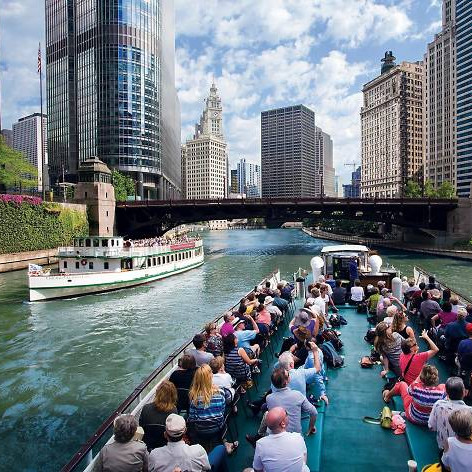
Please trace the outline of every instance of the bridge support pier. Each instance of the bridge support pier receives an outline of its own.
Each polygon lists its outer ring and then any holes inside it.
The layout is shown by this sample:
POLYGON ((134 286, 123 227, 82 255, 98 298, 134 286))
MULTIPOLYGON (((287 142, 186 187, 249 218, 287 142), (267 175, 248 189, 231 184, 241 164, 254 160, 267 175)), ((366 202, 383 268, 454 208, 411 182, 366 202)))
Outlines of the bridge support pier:
POLYGON ((447 234, 446 238, 449 243, 452 244, 459 241, 470 240, 472 233, 472 199, 468 198, 459 198, 458 203, 458 207, 448 213, 447 226, 447 234))

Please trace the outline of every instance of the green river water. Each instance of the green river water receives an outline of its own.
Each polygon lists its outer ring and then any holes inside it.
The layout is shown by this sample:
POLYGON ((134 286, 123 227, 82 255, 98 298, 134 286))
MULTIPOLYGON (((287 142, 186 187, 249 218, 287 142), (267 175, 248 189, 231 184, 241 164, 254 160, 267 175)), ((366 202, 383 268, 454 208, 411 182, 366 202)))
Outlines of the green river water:
MULTIPOLYGON (((206 259, 203 267, 146 286, 100 295, 40 303, 27 303, 26 275, 24 271, 0 275, 0 445, 0 470, 45 471, 59 470, 118 404, 174 349, 188 339, 207 322, 235 303, 262 278, 276 268, 280 268, 283 277, 287 278, 300 267, 308 268, 311 257, 318 254, 322 246, 336 243, 311 238, 298 230, 236 230, 204 233, 206 259)), ((379 250, 384 259, 407 275, 412 274, 412 265, 420 265, 457 290, 467 295, 472 294, 472 263, 397 251, 379 250)))

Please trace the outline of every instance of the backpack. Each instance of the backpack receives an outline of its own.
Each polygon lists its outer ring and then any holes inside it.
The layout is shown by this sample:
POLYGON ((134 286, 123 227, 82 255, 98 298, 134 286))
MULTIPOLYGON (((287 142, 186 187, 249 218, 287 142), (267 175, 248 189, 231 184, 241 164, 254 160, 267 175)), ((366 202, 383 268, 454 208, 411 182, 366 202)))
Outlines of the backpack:
POLYGON ((376 333, 375 335, 375 330, 376 329, 372 328, 370 329, 369 329, 364 337, 364 340, 369 344, 373 345, 375 339, 376 333))
POLYGON ((334 348, 330 341, 328 341, 323 343, 320 347, 323 353, 324 359, 329 367, 335 368, 342 367, 344 363, 344 358, 339 355, 334 348))
POLYGON ((333 315, 329 318, 329 322, 333 328, 338 328, 341 326, 341 322, 339 318, 337 316, 333 315))
POLYGON ((329 329, 322 331, 321 336, 323 342, 331 342, 332 346, 336 349, 335 350, 339 352, 343 347, 343 343, 339 337, 337 335, 335 331, 329 329))

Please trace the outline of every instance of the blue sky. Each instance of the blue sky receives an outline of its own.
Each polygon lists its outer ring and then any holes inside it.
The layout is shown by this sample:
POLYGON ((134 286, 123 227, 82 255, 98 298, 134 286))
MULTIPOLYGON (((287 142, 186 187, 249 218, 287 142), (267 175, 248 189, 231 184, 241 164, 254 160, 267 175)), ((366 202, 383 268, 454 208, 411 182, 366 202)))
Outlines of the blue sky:
MULTIPOLYGON (((360 162, 360 126, 359 113, 362 102, 361 86, 379 74, 380 60, 386 50, 392 50, 398 62, 422 60, 427 44, 441 28, 441 0, 176 0, 176 79, 181 103, 183 140, 190 136, 202 109, 203 101, 214 75, 223 102, 225 135, 229 144, 231 165, 243 156, 254 162, 260 161, 260 112, 266 109, 293 104, 302 103, 315 110, 317 125, 333 136, 335 167, 345 182, 352 168, 343 165, 348 162, 360 162)), ((0 0, 0 70, 2 81, 2 123, 7 128, 20 117, 39 110, 38 81, 36 66, 38 42, 44 43, 44 2, 40 0, 0 0)))

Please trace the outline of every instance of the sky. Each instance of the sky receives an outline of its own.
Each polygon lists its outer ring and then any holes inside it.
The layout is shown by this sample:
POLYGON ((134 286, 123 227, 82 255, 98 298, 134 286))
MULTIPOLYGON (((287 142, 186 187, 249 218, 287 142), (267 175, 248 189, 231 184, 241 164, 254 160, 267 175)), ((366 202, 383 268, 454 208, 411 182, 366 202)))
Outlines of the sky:
MULTIPOLYGON (((230 167, 243 157, 254 163, 260 163, 260 114, 263 110, 302 103, 315 111, 316 123, 333 138, 335 169, 346 184, 353 168, 344 164, 360 163, 360 108, 362 104, 362 85, 380 74, 380 61, 386 50, 392 50, 398 62, 422 60, 427 44, 441 28, 441 0, 175 0, 176 28, 176 84, 181 104, 182 126, 182 141, 190 137, 202 111, 204 101, 214 76, 223 103, 225 136, 229 146, 230 167)), ((37 60, 38 42, 44 43, 44 2, 40 0, 0 0, 0 75, 2 83, 2 127, 8 127, 20 117, 39 111, 37 60)))

